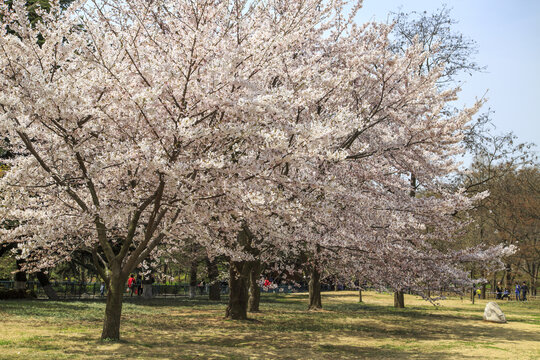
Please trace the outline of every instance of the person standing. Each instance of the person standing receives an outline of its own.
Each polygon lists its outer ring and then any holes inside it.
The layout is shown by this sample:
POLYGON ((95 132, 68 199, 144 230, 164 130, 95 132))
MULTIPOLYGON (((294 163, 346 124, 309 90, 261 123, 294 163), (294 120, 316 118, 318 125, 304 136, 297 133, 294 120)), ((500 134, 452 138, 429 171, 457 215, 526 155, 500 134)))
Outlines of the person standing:
POLYGON ((501 299, 502 297, 502 290, 500 281, 497 285, 496 290, 496 299, 501 299))
POLYGON ((139 273, 137 276, 136 283, 136 293, 138 296, 142 295, 142 277, 139 273))
POLYGON ((520 300, 520 296, 521 288, 518 282, 516 282, 515 285, 515 293, 516 301, 519 301, 520 300))
POLYGON ((524 281, 521 286, 522 297, 521 298, 522 301, 526 301, 527 300, 526 295, 527 297, 528 287, 525 281, 524 281))
POLYGON ((100 295, 102 298, 105 294, 105 282, 102 281, 100 287, 100 295))
POLYGON ((133 274, 131 274, 129 279, 128 280, 128 287, 130 294, 130 296, 134 296, 133 295, 135 288, 136 284, 135 283, 135 279, 133 274))

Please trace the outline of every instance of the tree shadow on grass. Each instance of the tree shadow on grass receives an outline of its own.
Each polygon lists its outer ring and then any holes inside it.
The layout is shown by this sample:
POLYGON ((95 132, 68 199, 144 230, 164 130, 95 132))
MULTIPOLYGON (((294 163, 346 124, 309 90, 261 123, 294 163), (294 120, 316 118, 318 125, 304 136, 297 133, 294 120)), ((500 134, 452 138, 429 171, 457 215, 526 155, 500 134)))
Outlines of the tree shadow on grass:
MULTIPOLYGON (((501 341, 518 343, 524 340, 540 342, 540 332, 526 329, 511 327, 512 321, 508 324, 496 324, 483 322, 477 309, 464 306, 446 309, 437 314, 437 310, 420 306, 401 309, 373 304, 339 303, 329 301, 324 312, 309 312, 305 310, 306 301, 305 296, 287 296, 282 299, 269 295, 262 298, 261 313, 252 315, 257 321, 230 321, 223 318, 225 299, 218 303, 202 299, 153 299, 148 302, 128 301, 125 308, 122 326, 123 342, 110 344, 99 342, 86 336, 72 335, 69 340, 77 345, 61 350, 68 356, 86 358, 94 352, 100 352, 109 358, 131 358, 134 354, 143 359, 164 358, 209 358, 263 358, 289 359, 304 358, 310 359, 409 358, 454 358, 462 346, 488 346, 501 341), (440 344, 433 347, 427 343, 440 344)), ((11 302, 2 303, 2 311, 17 313, 17 308, 30 307, 30 316, 48 316, 52 313, 61 312, 71 315, 57 315, 61 317, 86 319, 95 317, 102 321, 104 305, 84 302, 57 302, 27 301, 22 304, 11 302)))
MULTIPOLYGON (((140 358, 148 359, 157 358, 192 358, 215 359, 219 358, 236 359, 329 359, 394 358, 443 359, 456 358, 456 353, 452 351, 456 346, 444 349, 432 349, 427 353, 423 353, 412 346, 385 344, 378 346, 369 346, 349 344, 329 343, 318 343, 318 338, 310 334, 277 334, 273 332, 260 332, 256 331, 206 335, 198 333, 183 332, 170 332, 164 333, 154 328, 147 328, 138 332, 135 337, 131 335, 126 341, 117 343, 114 349, 107 350, 111 358, 119 358, 130 357, 134 353, 140 358), (153 339, 153 342, 142 342, 137 339, 153 339)), ((72 349, 66 354, 70 355, 89 356, 88 349, 84 349, 85 343, 72 349)), ((99 348, 100 343, 96 343, 96 351, 105 351, 99 348)), ((463 358, 469 357, 459 355, 463 358)))

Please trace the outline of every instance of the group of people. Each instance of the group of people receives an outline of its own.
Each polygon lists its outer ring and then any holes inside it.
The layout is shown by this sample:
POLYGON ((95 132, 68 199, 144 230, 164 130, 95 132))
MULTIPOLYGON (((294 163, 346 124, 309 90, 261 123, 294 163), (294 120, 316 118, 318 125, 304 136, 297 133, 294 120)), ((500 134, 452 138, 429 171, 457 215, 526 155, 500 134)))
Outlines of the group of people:
MULTIPOLYGON (((516 301, 527 301, 528 287, 525 281, 520 285, 517 281, 515 284, 515 297, 516 301)), ((500 281, 497 285, 495 292, 496 295, 496 299, 505 300, 503 299, 511 300, 510 294, 510 290, 506 286, 503 291, 500 281)), ((479 288, 474 291, 474 295, 478 295, 478 299, 481 299, 482 292, 480 288, 479 288)))
POLYGON ((526 301, 527 299, 528 287, 526 284, 526 282, 523 282, 521 286, 516 281, 515 288, 515 292, 516 300, 526 301), (521 293, 521 297, 520 295, 521 293))
MULTIPOLYGON (((143 290, 142 276, 138 275, 136 279, 133 274, 131 274, 128 280, 127 288, 127 292, 130 293, 130 296, 133 296, 133 294, 141 296, 143 292, 143 290)), ((106 286, 105 282, 101 282, 100 287, 100 296, 104 297, 106 290, 106 286)))
MULTIPOLYGON (((515 284, 515 297, 516 301, 527 301, 528 286, 527 286, 525 281, 524 281, 521 286, 517 281, 515 284)), ((501 283, 499 282, 496 288, 496 299, 506 299, 510 300, 510 292, 508 288, 506 287, 502 291, 501 283)), ((480 293, 478 293, 480 289, 479 288, 477 292, 480 298, 480 293)))
POLYGON ((133 274, 131 274, 129 279, 128 280, 128 287, 127 292, 129 292, 131 297, 134 294, 139 296, 142 295, 143 289, 142 280, 142 276, 138 274, 136 280, 133 274))

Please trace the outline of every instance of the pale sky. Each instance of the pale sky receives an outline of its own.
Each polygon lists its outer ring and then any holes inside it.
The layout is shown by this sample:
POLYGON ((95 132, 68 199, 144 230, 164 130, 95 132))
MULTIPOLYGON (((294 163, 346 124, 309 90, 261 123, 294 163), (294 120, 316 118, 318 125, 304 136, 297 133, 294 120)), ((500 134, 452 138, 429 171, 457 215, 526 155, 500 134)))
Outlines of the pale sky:
POLYGON ((401 5, 404 12, 427 10, 429 14, 445 3, 452 9, 451 16, 459 22, 454 29, 476 41, 478 46, 478 53, 475 57, 477 64, 488 67, 484 73, 476 73, 472 77, 464 76, 459 79, 464 82, 460 96, 460 102, 464 104, 473 104, 475 97, 481 97, 487 92, 488 103, 484 107, 495 111, 492 117, 497 128, 496 132, 507 132, 512 131, 517 135, 520 142, 533 142, 537 145, 536 150, 540 148, 540 0, 365 0, 358 16, 358 22, 373 20, 386 22, 389 11, 398 11, 401 5))

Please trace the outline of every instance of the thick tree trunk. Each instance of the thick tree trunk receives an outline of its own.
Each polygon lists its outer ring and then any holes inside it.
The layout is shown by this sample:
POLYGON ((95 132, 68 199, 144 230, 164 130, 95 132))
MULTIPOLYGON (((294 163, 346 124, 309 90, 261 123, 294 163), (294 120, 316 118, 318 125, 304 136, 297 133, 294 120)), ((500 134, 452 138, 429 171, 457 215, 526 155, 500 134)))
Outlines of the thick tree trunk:
POLYGON ((482 299, 486 299, 486 284, 484 284, 486 283, 482 284, 481 291, 481 297, 482 299))
POLYGON ((217 264, 217 260, 215 259, 211 261, 208 257, 206 260, 207 264, 207 269, 209 281, 209 300, 220 300, 220 296, 221 292, 220 284, 218 280, 219 272, 217 264))
POLYGON ((148 299, 152 298, 153 294, 152 293, 152 284, 144 284, 144 283, 142 284, 143 290, 143 297, 147 299, 148 299))
POLYGON ((15 280, 14 285, 14 289, 17 290, 26 290, 26 281, 21 281, 15 280))
POLYGON ((236 261, 231 261, 229 270, 230 274, 229 285, 229 301, 226 310, 226 317, 235 320, 243 320, 247 319, 248 291, 250 267, 250 263, 246 261, 234 262, 236 261))
POLYGON ((50 283, 49 279, 47 275, 41 271, 40 271, 36 273, 36 275, 38 280, 48 298, 52 300, 59 300, 58 296, 56 292, 52 287, 50 283))
POLYGON ((311 275, 308 286, 309 286, 309 305, 308 310, 313 310, 322 309, 321 293, 320 274, 318 270, 314 267, 311 272, 311 275))
POLYGON ((198 262, 194 260, 191 264, 190 269, 190 277, 189 298, 191 298, 191 299, 195 298, 197 289, 197 272, 198 262))
POLYGON ((394 293, 394 307, 397 308, 403 308, 405 307, 404 302, 404 292, 402 291, 397 291, 395 292, 394 293))
POLYGON ((259 312, 260 296, 260 289, 259 280, 262 269, 262 267, 259 261, 258 261, 251 266, 250 275, 249 289, 248 312, 259 312))
POLYGON ((16 267, 18 271, 14 273, 14 286, 16 290, 25 290, 26 288, 27 278, 26 273, 25 271, 21 271, 22 264, 23 264, 22 260, 16 260, 16 267))
POLYGON ((511 264, 509 263, 507 264, 506 265, 505 272, 504 287, 506 287, 510 288, 512 284, 512 273, 511 264))
POLYGON ((115 341, 120 339, 120 325, 122 306, 123 293, 125 285, 125 281, 120 278, 112 276, 109 285, 107 296, 104 324, 101 339, 113 340, 115 341))

